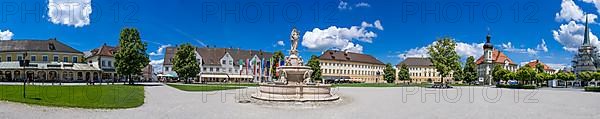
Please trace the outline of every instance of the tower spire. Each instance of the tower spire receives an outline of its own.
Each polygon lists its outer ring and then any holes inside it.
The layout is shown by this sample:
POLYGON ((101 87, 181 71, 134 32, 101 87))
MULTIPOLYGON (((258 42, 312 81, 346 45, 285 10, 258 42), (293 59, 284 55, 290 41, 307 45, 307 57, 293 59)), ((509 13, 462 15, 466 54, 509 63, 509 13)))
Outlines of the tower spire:
POLYGON ((584 36, 583 45, 586 46, 590 45, 589 34, 588 19, 587 14, 584 16, 586 17, 585 26, 584 36))

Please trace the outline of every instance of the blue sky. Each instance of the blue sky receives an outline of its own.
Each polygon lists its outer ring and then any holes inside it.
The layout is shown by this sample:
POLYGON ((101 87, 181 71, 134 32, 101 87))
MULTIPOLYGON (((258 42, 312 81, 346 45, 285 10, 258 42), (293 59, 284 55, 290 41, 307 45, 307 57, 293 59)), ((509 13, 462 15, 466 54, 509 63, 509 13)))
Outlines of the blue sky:
MULTIPOLYGON (((289 36, 292 27, 296 27, 301 33, 300 51, 303 57, 307 58, 311 55, 318 55, 325 49, 339 49, 370 54, 387 63, 397 64, 406 57, 427 55, 423 49, 437 38, 447 36, 455 38, 459 42, 458 51, 463 57, 473 55, 477 58, 481 53, 481 45, 489 32, 492 36, 492 41, 497 48, 505 53, 516 63, 538 59, 554 67, 569 65, 574 51, 582 41, 584 13, 593 21, 590 25, 593 34, 598 26, 596 22, 600 0, 488 0, 469 1, 459 0, 311 0, 181 0, 165 1, 143 0, 49 0, 22 1, 18 0, 2 0, 0 19, 1 36, 5 39, 41 39, 56 38, 82 51, 87 51, 103 44, 117 45, 120 29, 127 27, 134 27, 140 30, 143 40, 149 43, 148 50, 155 65, 159 65, 163 56, 160 48, 188 42, 198 46, 228 47, 272 51, 289 49, 289 36)), ((593 35, 592 42, 598 46, 597 37, 593 35)))

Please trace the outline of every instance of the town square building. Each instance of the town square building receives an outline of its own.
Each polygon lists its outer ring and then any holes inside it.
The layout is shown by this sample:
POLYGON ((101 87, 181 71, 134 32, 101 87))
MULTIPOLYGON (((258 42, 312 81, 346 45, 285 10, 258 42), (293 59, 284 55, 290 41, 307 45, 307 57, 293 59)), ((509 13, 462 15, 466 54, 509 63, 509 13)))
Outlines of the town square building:
POLYGON ((353 82, 376 83, 384 83, 383 76, 383 69, 385 68, 385 64, 374 57, 366 54, 364 54, 334 50, 326 50, 323 54, 319 56, 319 60, 322 74, 322 76, 326 81, 341 82, 353 82))
MULTIPOLYGON (((260 50, 245 50, 237 48, 224 48, 204 47, 196 48, 196 58, 200 65, 201 70, 197 77, 199 82, 263 82, 270 81, 273 74, 269 74, 268 60, 272 57, 273 53, 260 50)), ((174 74, 176 77, 176 73, 173 68, 173 58, 177 51, 177 47, 166 47, 163 65, 163 74, 174 74)))
MULTIPOLYGON (((404 60, 395 66, 399 70, 402 64, 406 65, 408 69, 409 73, 410 81, 412 83, 427 83, 442 82, 441 77, 439 73, 433 65, 433 64, 429 58, 425 57, 409 57, 404 60)), ((448 76, 444 77, 444 82, 453 82, 453 76, 454 75, 450 74, 448 76)))
MULTIPOLYGON (((108 81, 113 81, 113 79, 117 79, 114 81, 118 81, 118 79, 124 79, 125 77, 117 74, 116 69, 116 64, 115 66, 116 61, 114 56, 118 49, 118 47, 110 46, 106 44, 103 44, 103 45, 97 48, 93 49, 86 54, 86 59, 87 63, 96 68, 98 68, 102 70, 101 79, 108 81)), ((157 79, 156 78, 153 73, 153 69, 151 65, 147 65, 146 67, 142 69, 141 81, 154 81, 157 79)))
POLYGON ((484 54, 476 60, 478 76, 478 79, 479 83, 489 85, 493 85, 493 80, 492 73, 493 69, 496 65, 500 65, 503 68, 509 71, 514 72, 518 69, 518 65, 513 62, 509 57, 502 52, 494 48, 490 41, 492 36, 488 35, 486 37, 486 42, 483 47, 484 53, 483 51, 484 54))
POLYGON ((528 66, 532 68, 537 68, 537 65, 540 64, 542 65, 544 71, 543 71, 544 73, 553 74, 557 73, 558 72, 554 69, 553 69, 549 66, 545 64, 539 60, 535 60, 531 61, 524 65, 527 66, 528 66))
POLYGON ((85 64, 84 53, 73 48, 55 39, 50 39, 46 40, 0 40, 0 81, 21 81, 24 79, 29 79, 34 81, 57 82, 85 82, 100 79, 101 70, 86 63, 85 64), (24 61, 29 60, 29 64, 24 66, 20 65, 20 61, 24 61))

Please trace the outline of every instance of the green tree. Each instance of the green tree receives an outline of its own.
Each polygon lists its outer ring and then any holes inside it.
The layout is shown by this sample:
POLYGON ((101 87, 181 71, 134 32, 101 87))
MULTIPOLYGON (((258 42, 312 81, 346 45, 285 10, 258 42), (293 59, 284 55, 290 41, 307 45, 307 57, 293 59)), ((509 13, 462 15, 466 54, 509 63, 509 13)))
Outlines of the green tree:
POLYGON ((597 81, 598 80, 600 80, 600 72, 594 72, 593 75, 593 79, 597 81))
POLYGON ((454 72, 453 73, 453 77, 452 77, 454 81, 460 81, 464 80, 465 76, 465 72, 464 74, 463 70, 458 70, 454 72))
POLYGON ((553 79, 553 75, 551 75, 547 73, 538 73, 537 72, 536 77, 535 79, 538 85, 546 81, 551 80, 553 79))
POLYGON ((311 76, 311 80, 315 81, 316 80, 322 80, 321 73, 322 75, 322 73, 319 60, 317 56, 316 55, 312 55, 307 65, 312 68, 310 69, 314 71, 312 72, 311 76))
POLYGON ((513 72, 508 72, 510 73, 505 74, 503 79, 506 81, 511 80, 513 80, 517 78, 517 74, 513 72))
POLYGON ((477 80, 478 76, 477 71, 477 66, 475 62, 475 58, 473 56, 469 56, 466 60, 464 69, 463 70, 464 75, 463 80, 463 81, 468 83, 470 84, 477 80))
POLYGON ((115 64, 117 73, 121 75, 127 76, 127 81, 128 79, 129 84, 133 84, 134 80, 132 79, 132 75, 141 75, 142 69, 148 65, 150 61, 146 53, 147 47, 147 43, 141 41, 140 34, 137 29, 133 28, 126 28, 121 31, 119 41, 119 48, 115 54, 115 64))
POLYGON ((172 62, 173 62, 173 69, 178 75, 181 79, 182 77, 186 84, 191 82, 189 79, 197 76, 200 72, 200 66, 196 58, 195 52, 195 48, 190 43, 186 43, 184 44, 183 44, 178 47, 172 62))
POLYGON ((593 78, 594 72, 580 72, 577 76, 578 79, 585 81, 591 81, 594 77, 593 78))
MULTIPOLYGON (((276 68, 280 66, 280 64, 279 64, 282 59, 283 61, 284 56, 282 52, 280 51, 276 51, 271 58, 273 59, 273 63, 271 63, 272 67, 271 65, 271 74, 277 74, 276 68)), ((274 79, 278 79, 279 77, 276 75, 272 75, 273 80, 274 79)))
POLYGON ((384 74, 384 81, 385 79, 387 83, 394 83, 394 81, 396 78, 396 72, 392 65, 389 63, 387 63, 383 72, 384 74))
POLYGON ((544 67, 542 63, 537 63, 535 67, 537 72, 539 73, 543 73, 544 71, 544 67))
POLYGON ((518 69, 517 73, 517 77, 519 77, 516 79, 520 81, 518 82, 529 82, 533 80, 534 80, 535 77, 537 73, 535 70, 529 67, 525 66, 526 67, 522 67, 518 69))
POLYGON ((502 65, 495 65, 493 70, 492 71, 492 76, 494 81, 497 82, 502 81, 500 80, 505 81, 509 80, 504 78, 507 78, 503 75, 509 74, 507 73, 511 72, 507 70, 502 67, 502 65))
POLYGON ((400 67, 398 69, 398 79, 403 81, 410 80, 408 81, 412 80, 410 78, 408 66, 405 64, 400 64, 400 67))
POLYGON ((458 71, 460 67, 459 56, 456 52, 455 50, 456 46, 456 42, 451 38, 449 37, 445 37, 443 38, 439 38, 434 44, 430 45, 427 49, 430 56, 430 59, 433 64, 433 65, 439 73, 441 78, 442 84, 445 84, 444 80, 442 80, 452 72, 458 71))

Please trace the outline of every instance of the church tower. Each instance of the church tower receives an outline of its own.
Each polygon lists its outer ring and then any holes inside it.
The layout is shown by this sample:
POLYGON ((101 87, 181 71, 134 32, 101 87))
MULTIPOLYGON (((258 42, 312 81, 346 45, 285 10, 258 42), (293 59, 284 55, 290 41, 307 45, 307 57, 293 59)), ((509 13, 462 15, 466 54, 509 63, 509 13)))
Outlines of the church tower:
POLYGON ((575 56, 573 60, 574 70, 576 74, 578 74, 582 72, 596 72, 597 70, 594 60, 595 60, 596 53, 595 46, 591 45, 591 43, 589 38, 589 34, 588 19, 586 15, 586 20, 584 33, 584 37, 582 45, 579 47, 578 52, 575 56))
POLYGON ((492 54, 493 50, 493 46, 490 41, 491 40, 491 36, 488 34, 486 37, 486 42, 483 47, 484 53, 485 62, 488 63, 492 63, 493 61, 492 54))
POLYGON ((480 82, 485 83, 489 84, 487 85, 492 85, 492 72, 494 67, 493 58, 493 49, 494 51, 493 45, 491 42, 491 36, 488 32, 488 34, 486 37, 486 42, 483 47, 484 52, 483 59, 484 59, 482 65, 485 69, 484 70, 484 76, 482 80, 480 78, 480 82))

